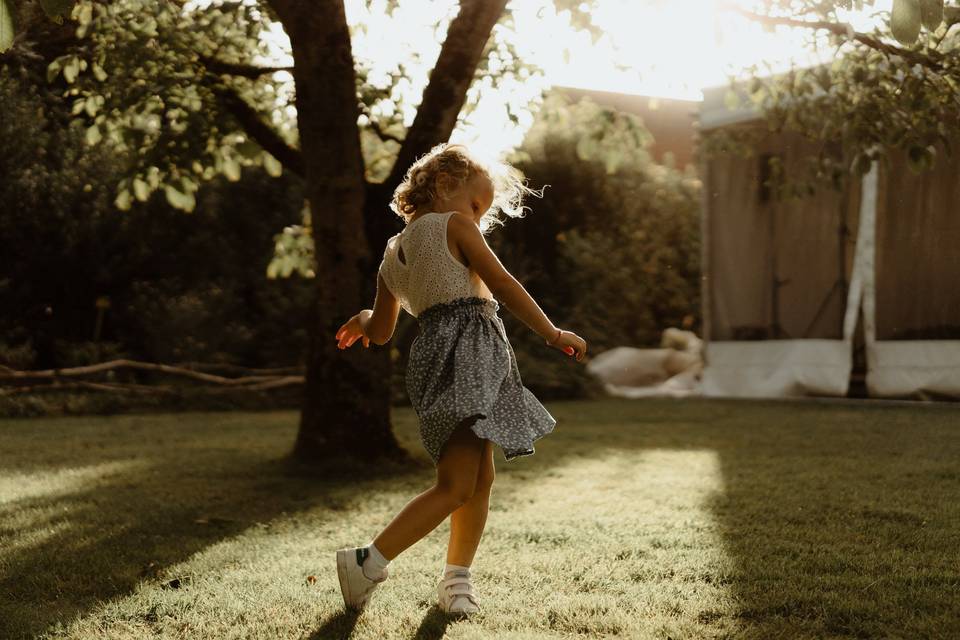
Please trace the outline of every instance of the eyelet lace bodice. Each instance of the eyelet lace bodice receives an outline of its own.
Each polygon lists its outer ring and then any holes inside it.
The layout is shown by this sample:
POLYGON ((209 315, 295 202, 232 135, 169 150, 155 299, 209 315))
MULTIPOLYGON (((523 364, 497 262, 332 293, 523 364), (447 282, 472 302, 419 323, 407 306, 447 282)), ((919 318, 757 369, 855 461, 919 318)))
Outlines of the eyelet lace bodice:
POLYGON ((422 215, 408 224, 404 231, 388 239, 379 272, 390 291, 407 312, 416 317, 423 311, 437 304, 450 302, 462 298, 478 297, 493 300, 492 294, 477 274, 464 265, 450 253, 447 242, 447 227, 450 219, 455 212, 430 212, 422 215))

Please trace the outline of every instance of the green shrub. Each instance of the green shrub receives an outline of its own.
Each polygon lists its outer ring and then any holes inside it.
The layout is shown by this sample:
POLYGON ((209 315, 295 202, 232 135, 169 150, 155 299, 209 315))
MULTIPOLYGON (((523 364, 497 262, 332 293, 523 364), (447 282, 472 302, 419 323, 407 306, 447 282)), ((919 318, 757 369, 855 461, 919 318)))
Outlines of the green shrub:
MULTIPOLYGON (((556 324, 571 329, 587 339, 594 354, 615 346, 658 346, 662 330, 672 325, 699 330, 699 210, 700 184, 695 175, 655 163, 646 150, 653 139, 637 117, 605 109, 586 99, 574 104, 562 95, 549 95, 513 161, 527 176, 532 187, 546 186, 543 198, 528 201, 533 211, 526 219, 508 222, 500 238, 493 238, 503 261, 537 299, 556 324)), ((527 361, 540 359, 537 345, 517 344, 527 361)))
POLYGON ((303 365, 306 341, 305 319, 314 282, 299 278, 268 280, 265 270, 273 254, 273 235, 288 224, 299 222, 303 196, 299 180, 288 175, 274 179, 261 170, 246 170, 241 182, 215 181, 203 185, 193 214, 171 210, 161 193, 122 212, 114 206, 116 188, 128 159, 104 146, 87 147, 78 120, 68 118, 69 102, 43 84, 5 68, 0 69, 0 99, 6 116, 0 119, 0 196, 5 213, 0 219, 0 320, 0 364, 14 369, 69 367, 123 355, 133 359, 170 363, 184 360, 234 363, 252 367, 303 365), (98 301, 109 301, 98 328, 98 301))

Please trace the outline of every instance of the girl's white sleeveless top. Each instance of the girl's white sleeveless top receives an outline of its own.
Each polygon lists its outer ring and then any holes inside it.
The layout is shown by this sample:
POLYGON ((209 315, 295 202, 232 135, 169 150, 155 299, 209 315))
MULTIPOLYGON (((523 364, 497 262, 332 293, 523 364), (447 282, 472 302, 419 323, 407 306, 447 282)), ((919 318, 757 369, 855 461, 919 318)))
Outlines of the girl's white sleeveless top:
POLYGON ((455 258, 449 250, 447 239, 447 225, 454 212, 429 212, 408 223, 403 231, 388 240, 379 272, 390 291, 398 301, 403 309, 415 317, 433 305, 452 301, 459 298, 479 297, 493 299, 491 292, 479 276, 455 258), (399 260, 401 247, 404 260, 399 260))

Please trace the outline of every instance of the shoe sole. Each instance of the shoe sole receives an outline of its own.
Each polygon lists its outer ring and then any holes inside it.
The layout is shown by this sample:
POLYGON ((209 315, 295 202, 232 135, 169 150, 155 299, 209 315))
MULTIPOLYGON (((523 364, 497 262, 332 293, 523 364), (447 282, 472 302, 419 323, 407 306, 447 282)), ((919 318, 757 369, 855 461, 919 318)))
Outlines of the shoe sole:
POLYGON ((359 606, 351 604, 352 594, 349 588, 349 582, 347 578, 349 555, 346 550, 338 550, 336 554, 338 576, 341 589, 341 593, 344 600, 344 604, 347 608, 354 609, 359 609, 359 606))

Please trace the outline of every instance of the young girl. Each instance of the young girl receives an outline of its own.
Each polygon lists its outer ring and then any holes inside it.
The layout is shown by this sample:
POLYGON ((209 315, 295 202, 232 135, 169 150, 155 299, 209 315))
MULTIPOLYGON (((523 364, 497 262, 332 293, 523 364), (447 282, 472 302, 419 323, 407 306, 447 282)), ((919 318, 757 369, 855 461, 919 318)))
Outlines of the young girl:
POLYGON ((386 343, 391 337, 401 308, 417 318, 420 330, 410 349, 405 385, 419 420, 421 440, 437 469, 436 485, 412 499, 376 538, 365 546, 337 550, 337 569, 346 607, 362 610, 376 586, 388 577, 387 564, 451 515, 450 537, 443 577, 438 586, 438 603, 445 612, 469 614, 480 610, 469 572, 485 524, 494 474, 493 444, 500 445, 506 460, 534 454, 534 441, 552 431, 557 421, 523 385, 494 297, 552 346, 582 361, 588 345, 577 334, 557 328, 489 248, 482 234, 499 221, 498 211, 517 218, 523 214, 522 197, 528 191, 518 170, 503 164, 482 165, 461 145, 441 144, 415 162, 394 194, 390 207, 407 222, 404 230, 388 240, 380 268, 374 308, 363 310, 343 325, 335 335, 342 350, 361 340, 363 345, 386 343))

